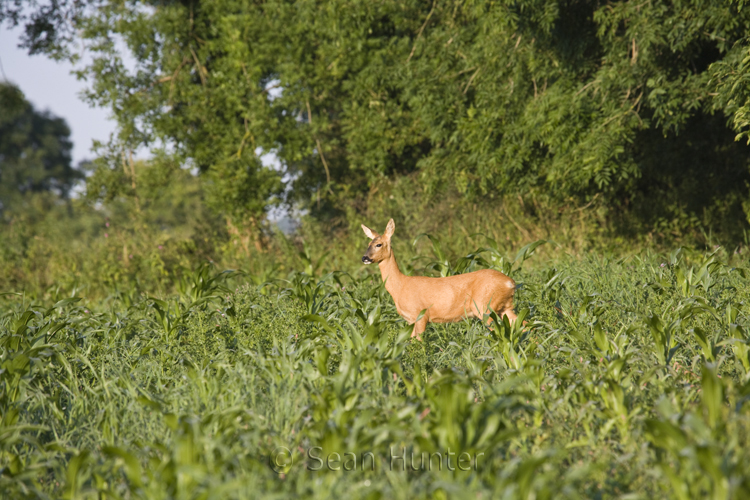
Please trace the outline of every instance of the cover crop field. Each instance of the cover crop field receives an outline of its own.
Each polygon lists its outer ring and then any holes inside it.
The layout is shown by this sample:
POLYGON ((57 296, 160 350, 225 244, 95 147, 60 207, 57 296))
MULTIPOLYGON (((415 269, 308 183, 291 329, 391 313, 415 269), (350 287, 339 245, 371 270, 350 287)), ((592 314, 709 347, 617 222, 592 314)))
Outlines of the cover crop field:
POLYGON ((9 293, 0 302, 0 490, 5 498, 424 498, 713 498, 750 498, 750 270, 728 265, 719 252, 692 263, 678 251, 668 256, 645 255, 613 260, 594 255, 582 260, 566 258, 530 269, 522 267, 534 247, 527 247, 511 262, 492 250, 472 254, 456 263, 436 262, 431 268, 443 275, 490 266, 508 273, 517 281, 516 310, 527 326, 499 324, 492 331, 478 321, 428 326, 422 343, 409 339, 411 328, 399 317, 377 273, 352 277, 341 272, 314 277, 311 269, 259 283, 243 275, 202 267, 179 283, 179 296, 158 298, 114 291, 109 299, 94 303, 74 296, 43 304, 9 293))

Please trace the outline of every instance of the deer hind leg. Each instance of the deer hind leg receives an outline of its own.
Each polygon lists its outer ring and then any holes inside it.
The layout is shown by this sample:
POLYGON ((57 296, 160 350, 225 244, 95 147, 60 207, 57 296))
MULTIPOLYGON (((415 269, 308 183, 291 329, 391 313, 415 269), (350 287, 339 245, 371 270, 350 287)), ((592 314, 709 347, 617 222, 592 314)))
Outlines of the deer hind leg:
POLYGON ((511 325, 516 322, 517 316, 513 311, 512 308, 507 308, 500 313, 499 316, 501 319, 503 316, 507 316, 511 325))
POLYGON ((507 316, 509 321, 511 325, 515 323, 517 316, 514 312, 512 304, 513 302, 511 297, 511 300, 503 301, 498 301, 492 304, 491 305, 493 310, 496 311, 499 319, 502 320, 503 316, 507 316))
POLYGON ((414 328, 411 336, 412 338, 416 337, 418 341, 422 341, 421 334, 425 331, 428 320, 426 313, 423 317, 414 323, 414 328))
MULTIPOLYGON (((517 318, 517 315, 511 310, 502 310, 498 315, 498 319, 502 321, 503 316, 507 316, 511 325, 513 325, 517 318)), ((485 323, 486 326, 492 330, 493 328, 494 321, 492 317, 488 317, 485 323)))

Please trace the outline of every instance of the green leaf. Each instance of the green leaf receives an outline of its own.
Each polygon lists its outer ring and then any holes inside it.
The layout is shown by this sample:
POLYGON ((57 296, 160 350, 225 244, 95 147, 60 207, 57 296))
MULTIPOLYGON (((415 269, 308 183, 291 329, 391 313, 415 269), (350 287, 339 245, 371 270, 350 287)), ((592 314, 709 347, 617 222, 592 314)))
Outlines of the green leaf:
POLYGON ((702 368, 702 377, 701 381, 702 395, 702 403, 706 413, 708 425, 714 430, 721 424, 724 404, 723 386, 714 369, 705 364, 702 368))
POLYGON ((125 464, 125 472, 127 477, 131 484, 131 488, 134 486, 139 488, 143 486, 141 465, 138 459, 133 455, 122 448, 113 446, 103 446, 102 451, 105 455, 122 459, 125 464))

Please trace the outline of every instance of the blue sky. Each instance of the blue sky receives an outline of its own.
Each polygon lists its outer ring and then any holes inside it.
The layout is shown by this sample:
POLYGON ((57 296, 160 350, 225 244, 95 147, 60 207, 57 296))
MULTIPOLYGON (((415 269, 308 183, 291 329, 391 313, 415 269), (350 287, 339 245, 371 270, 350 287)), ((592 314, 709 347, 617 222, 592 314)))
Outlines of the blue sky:
POLYGON ((78 80, 71 72, 73 66, 67 62, 56 62, 41 55, 29 56, 25 50, 17 48, 22 31, 21 27, 9 31, 5 25, 0 25, 0 58, 6 79, 17 85, 24 93, 29 101, 39 110, 49 110, 55 115, 65 119, 71 131, 73 166, 82 160, 95 157, 91 151, 92 141, 96 139, 106 142, 115 128, 115 122, 109 119, 107 110, 100 108, 92 108, 79 97, 79 93, 86 87, 86 83, 78 80))

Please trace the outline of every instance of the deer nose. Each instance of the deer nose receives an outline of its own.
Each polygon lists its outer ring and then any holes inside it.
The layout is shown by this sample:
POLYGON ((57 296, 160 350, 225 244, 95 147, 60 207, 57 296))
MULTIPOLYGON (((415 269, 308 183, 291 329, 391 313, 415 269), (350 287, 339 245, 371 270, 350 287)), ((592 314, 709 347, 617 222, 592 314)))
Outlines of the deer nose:
POLYGON ((370 258, 365 255, 365 256, 362 257, 362 262, 366 264, 372 262, 370 258))

